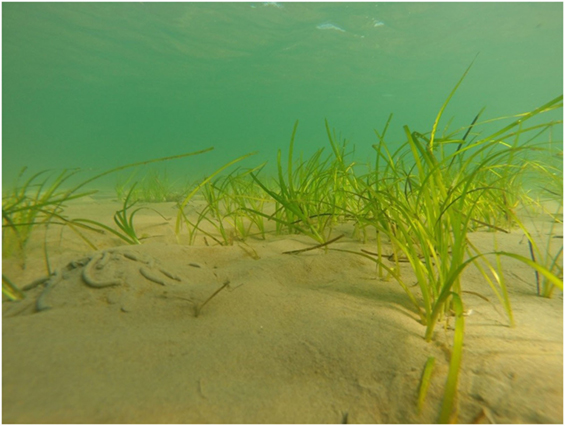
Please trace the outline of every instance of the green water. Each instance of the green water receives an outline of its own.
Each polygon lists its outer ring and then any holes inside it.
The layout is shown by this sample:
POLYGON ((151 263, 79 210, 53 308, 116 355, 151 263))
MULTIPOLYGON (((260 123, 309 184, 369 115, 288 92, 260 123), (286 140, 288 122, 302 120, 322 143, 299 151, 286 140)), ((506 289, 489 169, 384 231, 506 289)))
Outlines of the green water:
POLYGON ((421 132, 429 131, 441 104, 478 52, 478 57, 445 116, 455 117, 453 127, 467 125, 484 105, 486 118, 529 111, 563 92, 563 5, 559 3, 212 3, 2 3, 3 172, 4 188, 24 165, 33 170, 76 167, 102 170, 137 161, 188 152, 214 146, 216 150, 203 156, 172 162, 167 166, 172 172, 198 177, 247 152, 260 151, 247 165, 255 165, 267 159, 273 165, 278 148, 286 149, 295 119, 300 119, 296 148, 308 154, 327 144, 324 127, 325 118, 357 147, 358 161, 365 162, 376 140, 373 130, 382 128, 390 112, 394 113, 391 135, 403 142, 402 125, 421 132))

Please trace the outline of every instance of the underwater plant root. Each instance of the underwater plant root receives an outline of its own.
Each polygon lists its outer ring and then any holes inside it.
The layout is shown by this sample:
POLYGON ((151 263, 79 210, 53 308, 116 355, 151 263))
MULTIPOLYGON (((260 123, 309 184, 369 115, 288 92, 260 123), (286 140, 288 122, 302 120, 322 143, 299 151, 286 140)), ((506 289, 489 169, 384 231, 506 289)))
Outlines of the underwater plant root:
POLYGON ((104 280, 99 280, 95 278, 93 274, 94 270, 102 270, 108 263, 112 259, 117 259, 120 255, 127 259, 144 264, 139 269, 140 274, 146 279, 163 286, 167 284, 165 280, 158 275, 160 273, 169 278, 176 281, 181 282, 181 278, 175 274, 162 268, 155 269, 155 259, 130 252, 121 252, 114 249, 110 249, 97 254, 88 262, 84 268, 82 276, 85 283, 91 287, 96 288, 101 288, 120 285, 123 284, 123 280, 119 278, 104 280))
MULTIPOLYGON (((142 276, 148 280, 164 286, 166 285, 166 281, 153 272, 155 265, 155 261, 152 257, 145 258, 136 254, 129 252, 122 252, 121 254, 126 258, 130 260, 135 261, 146 264, 148 267, 142 266, 139 269, 139 271, 142 276)), ((180 282, 183 280, 179 276, 166 270, 162 268, 158 268, 158 272, 171 279, 180 282)))
POLYGON ((95 279, 92 274, 94 268, 101 269, 97 266, 99 262, 103 259, 106 253, 102 252, 95 255, 88 263, 83 270, 82 277, 85 283, 89 286, 95 288, 102 288, 111 286, 122 285, 122 279, 99 280, 95 279))
POLYGON ((122 255, 127 259, 139 262, 144 263, 151 266, 152 267, 153 260, 151 259, 144 258, 136 254, 129 252, 121 252, 122 255))
MULTIPOLYGON (((47 310, 51 308, 46 302, 46 298, 53 288, 60 282, 62 278, 62 274, 61 269, 57 269, 55 272, 48 280, 44 281, 45 286, 42 292, 36 301, 36 311, 41 312, 47 310)), ((35 281, 40 281, 39 279, 35 281)))
POLYGON ((27 291, 31 290, 43 284, 48 281, 51 277, 52 276, 45 276, 35 280, 31 283, 23 287, 22 286, 22 291, 26 292, 27 291))
POLYGON ((176 281, 181 282, 182 280, 179 276, 168 271, 162 268, 159 268, 159 271, 166 276, 171 279, 176 281))
POLYGON ((143 266, 142 265, 139 269, 140 274, 145 278, 148 280, 166 287, 166 283, 164 280, 152 273, 152 271, 147 268, 143 266))
POLYGON ((70 262, 66 267, 57 269, 53 274, 38 279, 27 285, 22 288, 23 291, 29 291, 41 285, 46 286, 37 299, 35 304, 36 312, 41 312, 52 308, 46 304, 46 298, 51 291, 64 277, 64 271, 69 271, 85 265, 89 262, 90 258, 88 257, 82 259, 70 262))

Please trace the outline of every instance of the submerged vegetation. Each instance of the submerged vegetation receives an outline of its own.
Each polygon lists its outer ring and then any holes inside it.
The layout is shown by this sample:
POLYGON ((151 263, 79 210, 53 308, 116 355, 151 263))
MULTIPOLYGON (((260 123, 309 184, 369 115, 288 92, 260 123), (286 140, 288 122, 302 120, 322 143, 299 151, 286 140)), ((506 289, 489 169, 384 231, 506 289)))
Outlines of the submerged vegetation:
POLYGON ((137 170, 126 178, 118 177, 115 184, 115 190, 118 200, 124 200, 127 196, 133 202, 139 201, 152 203, 178 201, 183 196, 181 185, 170 178, 166 169, 162 171, 155 169, 150 169, 138 180, 136 180, 139 170, 137 170))
MULTIPOLYGON (((33 230, 41 229, 46 232, 51 225, 58 225, 67 226, 76 233, 92 248, 97 249, 82 231, 103 232, 104 226, 98 222, 81 219, 70 219, 63 215, 67 202, 95 194, 97 190, 84 191, 83 188, 92 182, 112 173, 144 165, 188 157, 203 154, 214 148, 208 148, 200 151, 134 163, 118 167, 98 174, 73 185, 66 189, 62 185, 80 172, 77 170, 64 170, 57 175, 48 171, 38 172, 25 180, 23 184, 18 184, 27 169, 23 168, 13 189, 3 194, 2 201, 2 239, 3 257, 20 254, 25 268, 25 248, 33 230)), ((130 207, 127 198, 122 209, 123 218, 117 213, 118 219, 125 219, 126 209, 130 207)), ((47 246, 45 245, 45 256, 48 275, 52 272, 49 262, 47 246)), ((133 226, 133 214, 127 221, 120 221, 125 226, 133 226)), ((132 229, 126 228, 121 228, 117 219, 118 226, 126 233, 132 229)))
MULTIPOLYGON (((405 142, 399 146, 388 140, 387 132, 392 122, 392 114, 381 132, 375 131, 377 143, 372 146, 375 157, 371 164, 359 165, 352 160, 352 149, 344 139, 341 143, 326 121, 326 129, 331 151, 328 155, 321 148, 309 158, 295 157, 296 123, 292 132, 286 163, 279 149, 274 177, 265 176, 262 165, 249 169, 235 169, 225 176, 220 173, 253 154, 244 155, 226 164, 188 190, 176 192, 165 175, 153 173, 132 184, 135 175, 115 187, 124 207, 114 217, 117 230, 95 221, 64 216, 64 203, 90 194, 94 191, 79 192, 86 184, 106 174, 141 165, 147 162, 125 166, 105 172, 66 190, 61 186, 78 171, 67 171, 51 176, 41 171, 3 196, 3 256, 23 255, 31 233, 35 228, 56 225, 68 226, 93 247, 87 232, 110 232, 129 244, 141 244, 133 223, 134 216, 143 206, 128 212, 136 202, 175 201, 178 209, 175 230, 178 236, 186 229, 189 244, 195 244, 198 238, 221 245, 257 238, 264 239, 270 231, 276 234, 302 234, 311 238, 315 246, 365 257, 375 263, 378 278, 393 278, 401 286, 425 328, 425 340, 432 340, 437 322, 455 316, 454 339, 440 422, 453 421, 453 407, 463 346, 466 289, 461 275, 467 267, 476 267, 503 307, 510 326, 514 324, 511 302, 501 261, 502 256, 512 258, 531 266, 536 294, 551 298, 555 288, 563 289, 562 247, 555 249, 551 241, 540 242, 519 214, 522 209, 548 215, 553 222, 561 223, 562 195, 562 157, 551 164, 543 160, 560 155, 552 147, 552 129, 562 121, 539 122, 542 114, 562 107, 562 95, 530 112, 516 116, 497 130, 482 134, 485 123, 490 130, 495 120, 481 121, 482 110, 468 126, 454 130, 438 129, 443 113, 463 77, 443 105, 429 133, 420 133, 404 125, 405 142), (531 254, 530 258, 497 249, 497 235, 518 230, 524 234, 531 254), (351 224, 351 236, 363 243, 374 243, 376 250, 342 250, 331 244, 340 239, 344 224, 351 224), (494 250, 485 253, 474 245, 469 235, 480 230, 493 234, 494 250), (416 288, 408 283, 406 263, 417 280, 416 288), (196 207, 190 205, 197 193, 204 202, 196 207), (544 211, 547 199, 555 204, 553 212, 544 211), (524 181, 537 181, 534 190, 524 181)), ((3 277, 3 292, 10 300, 22 297, 21 293, 7 277, 3 277)), ((420 390, 419 409, 423 403, 428 383, 423 382, 420 390)), ((199 154, 206 151, 150 161, 155 162, 199 154)), ((424 377, 430 378, 433 361, 425 367, 424 377)))

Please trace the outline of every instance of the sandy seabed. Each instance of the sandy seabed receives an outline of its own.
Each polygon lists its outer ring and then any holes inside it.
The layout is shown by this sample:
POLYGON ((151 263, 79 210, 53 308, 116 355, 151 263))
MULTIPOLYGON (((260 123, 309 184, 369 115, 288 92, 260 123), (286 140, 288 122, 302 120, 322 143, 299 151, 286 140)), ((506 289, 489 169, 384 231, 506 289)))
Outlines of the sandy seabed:
MULTIPOLYGON (((438 324, 432 342, 424 341, 424 328, 403 289, 392 279, 378 279, 375 264, 364 257, 318 249, 291 256, 282 252, 314 246, 313 240, 300 235, 272 236, 226 246, 206 245, 200 236, 192 246, 174 235, 174 203, 151 205, 171 221, 166 221, 148 209, 136 215, 137 232, 149 235, 142 245, 125 246, 116 237, 90 235, 100 251, 94 252, 67 228, 52 229, 48 235, 50 261, 61 277, 45 294, 42 285, 28 291, 23 302, 3 302, 3 423, 433 423, 438 420, 453 340, 453 321, 438 324), (417 410, 418 388, 426 360, 432 355, 436 360, 423 412, 417 410), (116 281, 119 285, 97 288, 85 284, 84 270, 95 285, 116 281), (101 264, 88 261, 102 251, 108 252, 101 264), (227 286, 202 307, 202 303, 227 282, 227 286), (37 299, 43 294, 40 304, 44 310, 37 312, 37 299)), ((502 260, 517 326, 510 328, 502 307, 478 270, 470 269, 463 276, 463 290, 479 293, 489 301, 470 293, 464 295, 465 308, 473 313, 465 318, 464 350, 457 402, 458 420, 464 423, 563 423, 563 294, 557 290, 552 299, 537 297, 534 271, 516 260, 502 260)), ((46 275, 42 231, 29 242, 24 269, 21 258, 3 259, 3 273, 22 286, 46 275)), ((110 199, 89 198, 69 205, 67 216, 91 218, 110 224, 121 204, 110 199)), ((528 247, 521 231, 497 235, 498 248, 529 256, 528 247)), ((345 237, 331 245, 335 248, 376 250, 372 244, 360 244, 345 227, 345 237)), ((487 250, 493 247, 493 233, 477 232, 470 236, 475 244, 487 250)), ((538 222, 539 236, 547 242, 549 222, 538 222)), ((402 272, 410 283, 410 268, 402 272)))

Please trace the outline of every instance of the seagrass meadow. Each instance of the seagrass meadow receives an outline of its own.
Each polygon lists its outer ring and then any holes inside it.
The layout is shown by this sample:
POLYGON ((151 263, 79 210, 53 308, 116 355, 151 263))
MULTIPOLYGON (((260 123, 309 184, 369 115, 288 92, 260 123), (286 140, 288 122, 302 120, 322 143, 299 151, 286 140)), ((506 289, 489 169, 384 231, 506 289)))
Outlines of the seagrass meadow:
POLYGON ((381 422, 507 421, 553 422, 560 417, 562 301, 562 171, 556 159, 561 153, 551 135, 561 121, 538 121, 543 114, 563 107, 560 96, 483 136, 479 113, 468 127, 439 133, 436 128, 449 97, 429 132, 421 134, 404 125, 406 141, 393 153, 386 148, 387 128, 376 132, 374 162, 362 166, 348 160, 352 148, 326 124, 330 153, 321 149, 308 158, 294 157, 298 122, 293 130, 285 161, 279 150, 275 175, 262 175, 262 166, 238 167, 250 154, 236 158, 187 188, 167 189, 157 173, 116 187, 115 197, 105 198, 86 188, 104 176, 165 161, 187 161, 212 149, 118 167, 64 188, 79 172, 35 173, 3 197, 4 416, 7 422, 59 421, 178 422, 228 421, 251 422, 337 421, 381 422), (500 401, 490 387, 522 387, 524 393, 500 401), (494 385, 485 357, 509 370, 494 385), (88 385, 86 402, 77 398, 77 376, 88 385), (537 402, 518 411, 515 405, 524 396, 537 402), (99 408, 110 392, 125 395, 99 408), (331 382, 340 384, 330 394, 319 395, 331 382), (307 406, 291 395, 309 393, 307 406), (26 392, 33 396, 33 410, 23 403, 26 392), (499 338, 512 344, 501 353, 499 338), (129 388, 138 381, 145 393, 129 388), (217 412, 214 407, 223 403, 231 407, 217 412), (155 395, 153 379, 164 391, 155 395), (135 408, 152 404, 156 411, 135 408), (40 386, 28 389, 32 377, 40 386), (540 374, 550 374, 540 387, 540 374), (525 179, 535 182, 532 190, 525 179))
POLYGON ((3 135, 3 176, 2 213, 2 421, 10 423, 563 423, 563 87, 530 85, 508 100, 495 98, 488 79, 473 79, 495 56, 510 57, 513 44, 477 55, 450 43, 445 33, 476 46, 526 33, 523 53, 547 44, 557 25, 550 18, 563 6, 397 6, 289 3, 93 5, 3 5, 6 74, 3 82, 10 121, 3 135), (42 102, 26 106, 10 94, 32 74, 16 73, 16 49, 34 51, 47 78, 32 89, 61 101, 55 110, 32 115, 42 102), (70 45, 58 58, 42 56, 18 30, 25 14, 31 34, 62 30, 53 46, 70 45), (331 88, 335 98, 315 103, 320 115, 315 136, 310 125, 311 111, 298 121, 285 111, 331 88), (375 108, 370 125, 362 118, 375 80, 398 113, 375 108), (416 59, 419 51, 436 54, 432 63, 413 75, 397 62, 406 55, 416 59), (45 161, 30 156, 27 167, 15 153, 16 140, 26 152, 26 138, 41 133, 41 142, 33 146, 45 161), (454 30, 462 13, 482 30, 475 40, 454 30), (55 81, 68 78, 94 106, 86 106, 55 81), (437 77, 442 62, 434 43, 440 43, 457 63, 437 77), (436 32, 412 31, 415 24, 438 14, 436 32), (151 37, 137 36, 138 23, 152 23, 151 37), (20 124, 35 118, 37 128, 17 130, 10 117, 20 124), (396 106, 395 78, 407 93, 396 106), (194 95, 203 108, 182 109, 194 95), (193 123, 212 115, 205 126, 209 137, 193 123), (115 123, 105 109, 125 111, 115 123), (506 12, 489 34, 495 11, 506 12), (327 55, 335 51, 335 69, 328 71, 327 55), (153 123, 142 113, 143 105, 151 105, 153 123), (271 134, 269 144, 245 143, 271 134), (365 59, 376 51, 385 65, 365 59), (84 135, 84 142, 65 143, 73 135, 84 135), (274 79, 283 83, 275 90, 265 83, 274 79), (286 73, 306 60, 311 61, 297 72, 286 73), (68 53, 70 69, 59 66, 68 53), (92 87, 106 87, 100 98, 92 87), (178 141, 188 130, 190 143, 178 141), (224 104, 223 89, 233 98, 224 104), (264 106, 249 109, 253 99, 264 106), (207 33, 205 23, 220 31, 207 33))

